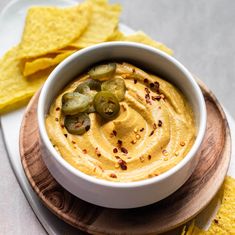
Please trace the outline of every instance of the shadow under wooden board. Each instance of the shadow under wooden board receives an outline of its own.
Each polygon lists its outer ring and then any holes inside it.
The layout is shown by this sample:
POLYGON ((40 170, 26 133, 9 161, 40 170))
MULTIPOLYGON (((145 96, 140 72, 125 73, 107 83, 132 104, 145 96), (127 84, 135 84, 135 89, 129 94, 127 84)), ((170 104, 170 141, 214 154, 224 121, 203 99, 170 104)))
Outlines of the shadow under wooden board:
POLYGON ((165 199, 157 203, 145 207, 133 209, 109 209, 93 205, 77 198, 61 186, 52 176, 46 167, 42 159, 42 154, 39 145, 39 140, 36 111, 39 93, 34 96, 27 107, 22 123, 20 134, 20 153, 23 167, 26 175, 32 187, 44 204, 56 215, 63 220, 71 225, 89 233, 96 234, 113 234, 117 235, 122 234, 155 234, 167 231, 179 226, 188 221, 198 214, 211 200, 222 184, 228 168, 231 154, 231 139, 228 124, 224 113, 220 105, 213 94, 199 81, 206 102, 207 112, 207 126, 205 136, 199 152, 200 158, 199 162, 193 174, 183 186, 174 193, 165 199))

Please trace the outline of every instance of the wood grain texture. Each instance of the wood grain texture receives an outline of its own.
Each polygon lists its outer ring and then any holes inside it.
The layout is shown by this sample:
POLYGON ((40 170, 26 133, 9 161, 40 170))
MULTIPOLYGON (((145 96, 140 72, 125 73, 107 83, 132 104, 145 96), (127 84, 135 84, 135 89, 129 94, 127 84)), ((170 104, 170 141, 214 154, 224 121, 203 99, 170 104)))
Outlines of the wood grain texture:
POLYGON ((39 146, 39 142, 36 112, 37 104, 39 93, 35 95, 28 106, 22 123, 20 135, 20 151, 23 168, 32 187, 44 203, 53 213, 66 222, 82 230, 92 234, 113 234, 117 235, 126 234, 147 234, 155 234, 167 231, 181 225, 195 216, 209 203, 220 187, 226 174, 229 164, 231 152, 231 141, 229 127, 224 113, 220 105, 214 96, 200 81, 199 83, 202 89, 206 104, 208 116, 207 119, 207 130, 201 147, 199 153, 200 159, 195 171, 186 183, 178 190, 173 194, 161 201, 152 205, 135 209, 127 209, 123 210, 102 208, 91 204, 77 198, 62 187, 52 176, 44 164, 39 146))

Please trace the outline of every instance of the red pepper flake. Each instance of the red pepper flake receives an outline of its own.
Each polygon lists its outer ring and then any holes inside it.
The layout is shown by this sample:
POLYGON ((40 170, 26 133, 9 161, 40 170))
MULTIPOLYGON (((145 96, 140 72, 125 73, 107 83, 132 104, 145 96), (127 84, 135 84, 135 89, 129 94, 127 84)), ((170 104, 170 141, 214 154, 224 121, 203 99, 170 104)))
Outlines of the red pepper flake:
POLYGON ((54 120, 58 122, 60 120, 58 118, 54 118, 56 119, 54 120))
POLYGON ((134 79, 134 84, 138 83, 137 82, 137 79, 134 79))
POLYGON ((64 128, 64 125, 62 123, 61 128, 64 128))
POLYGON ((120 160, 119 158, 118 163, 122 170, 127 170, 127 166, 125 161, 121 159, 120 160))
POLYGON ((150 95, 149 94, 145 94, 145 99, 148 100, 150 99, 150 95))
POLYGON ((157 82, 154 82, 154 86, 157 92, 159 92, 159 88, 160 86, 159 82, 155 81, 157 82))
POLYGON ((140 132, 143 132, 144 130, 144 128, 142 128, 141 127, 140 132))
POLYGON ((112 178, 117 178, 117 175, 113 173, 112 172, 109 176, 112 178))
POLYGON ((59 111, 60 109, 60 107, 58 107, 57 106, 56 111, 59 111))
POLYGON ((220 222, 216 219, 214 219, 214 222, 217 224, 220 222))
POLYGON ((95 152, 99 158, 101 155, 101 154, 97 146, 95 149, 95 152))
POLYGON ((151 160, 151 155, 148 155, 148 160, 151 160))
POLYGON ((68 135, 66 134, 63 135, 67 138, 68 135))
POLYGON ((158 126, 161 127, 162 125, 162 121, 160 119, 158 122, 158 126))
POLYGON ((185 142, 183 141, 181 141, 180 144, 182 147, 185 146, 185 142))
POLYGON ((149 84, 151 89, 152 88, 154 87, 154 83, 151 83, 149 84))
POLYGON ((146 87, 145 86, 145 90, 148 95, 150 92, 150 90, 146 87))
POLYGON ((112 130, 114 131, 112 132, 115 137, 117 135, 117 131, 116 130, 112 130))
POLYGON ((153 125, 153 129, 156 130, 157 128, 157 126, 155 122, 153 125))
POLYGON ((122 146, 122 142, 123 141, 119 140, 117 142, 118 147, 121 147, 122 146))
POLYGON ((145 78, 144 81, 144 83, 148 83, 149 82, 147 78, 145 78))
POLYGON ((131 144, 135 144, 136 142, 136 140, 132 140, 131 143, 131 144))
POLYGON ((121 146, 121 150, 124 154, 128 154, 128 150, 126 148, 122 147, 121 146))
POLYGON ((154 130, 153 129, 149 135, 150 136, 152 136, 154 134, 154 130))
POLYGON ((76 144, 76 142, 72 140, 72 143, 75 144, 76 144))
POLYGON ((87 149, 83 149, 83 153, 86 154, 87 154, 87 149))
POLYGON ((161 96, 159 95, 155 96, 153 96, 151 97, 153 101, 157 100, 158 102, 161 98, 161 96))
POLYGON ((116 149, 115 147, 113 150, 113 153, 117 153, 118 151, 117 147, 116 149))
POLYGON ((132 72, 135 73, 135 68, 132 68, 132 72))

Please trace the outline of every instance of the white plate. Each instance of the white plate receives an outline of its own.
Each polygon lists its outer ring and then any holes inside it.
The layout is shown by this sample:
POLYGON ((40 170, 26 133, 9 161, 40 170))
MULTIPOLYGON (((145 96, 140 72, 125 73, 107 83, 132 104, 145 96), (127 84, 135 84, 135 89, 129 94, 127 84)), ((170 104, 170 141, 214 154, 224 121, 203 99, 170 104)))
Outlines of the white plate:
MULTIPOLYGON (((37 196, 32 189, 28 182, 23 170, 20 159, 18 143, 19 143, 19 132, 24 110, 24 108, 1 116, 1 122, 2 130, 8 155, 12 168, 19 183, 30 205, 43 226, 49 234, 61 235, 64 234, 85 234, 65 223, 59 219, 46 208, 41 203, 37 196)), ((0 57, 9 49, 13 46, 19 43, 24 24, 24 21, 27 9, 31 6, 40 5, 67 6, 75 4, 78 1, 68 0, 14 0, 7 5, 1 12, 0 17, 0 33, 1 37, 0 50, 0 57)), ((232 139, 235 140, 235 123, 229 114, 227 113, 228 120, 232 131, 232 139)), ((235 177, 235 173, 231 169, 235 169, 235 156, 233 152, 231 164, 229 170, 229 174, 235 177)), ((121 31, 127 34, 131 33, 134 31, 121 23, 120 27, 121 31)))

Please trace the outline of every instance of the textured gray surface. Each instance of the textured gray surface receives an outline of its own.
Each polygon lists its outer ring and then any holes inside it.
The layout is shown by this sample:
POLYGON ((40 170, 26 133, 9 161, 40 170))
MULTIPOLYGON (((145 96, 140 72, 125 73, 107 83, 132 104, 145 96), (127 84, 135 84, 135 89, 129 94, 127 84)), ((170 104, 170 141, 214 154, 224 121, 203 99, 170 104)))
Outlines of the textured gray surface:
MULTIPOLYGON (((235 88, 235 62, 234 58, 235 52, 235 32, 232 27, 235 21, 235 1, 231 0, 182 0, 178 1, 172 0, 147 0, 143 1, 139 0, 121 0, 111 2, 120 2, 123 6, 123 12, 121 21, 136 30, 141 30, 145 32, 155 39, 163 42, 174 50, 176 58, 180 60, 187 68, 205 82, 235 118, 235 93, 233 92, 235 88)), ((3 144, 2 137, 0 137, 0 154, 1 158, 0 171, 0 222, 0 234, 14 235, 21 234, 46 234, 26 201, 11 170, 3 144)), ((8 1, 6 0, 0 0, 0 10, 8 1)))

